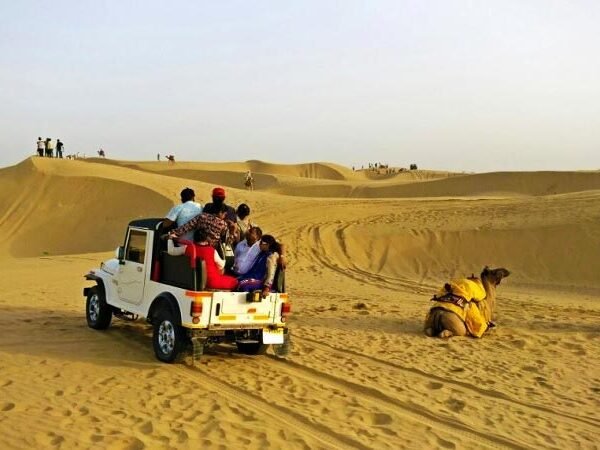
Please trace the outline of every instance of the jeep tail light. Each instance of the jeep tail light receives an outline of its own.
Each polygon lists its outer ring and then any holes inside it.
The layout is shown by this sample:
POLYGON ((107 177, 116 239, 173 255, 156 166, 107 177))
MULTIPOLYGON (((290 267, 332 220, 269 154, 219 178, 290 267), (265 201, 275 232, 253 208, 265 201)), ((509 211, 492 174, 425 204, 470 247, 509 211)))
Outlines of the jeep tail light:
POLYGON ((192 322, 195 324, 199 323, 203 308, 203 303, 201 298, 196 298, 192 300, 191 305, 191 309, 190 314, 192 317, 192 322))
POLYGON ((281 321, 284 322, 286 321, 288 315, 289 316, 291 313, 291 303, 287 302, 283 302, 281 306, 281 321))

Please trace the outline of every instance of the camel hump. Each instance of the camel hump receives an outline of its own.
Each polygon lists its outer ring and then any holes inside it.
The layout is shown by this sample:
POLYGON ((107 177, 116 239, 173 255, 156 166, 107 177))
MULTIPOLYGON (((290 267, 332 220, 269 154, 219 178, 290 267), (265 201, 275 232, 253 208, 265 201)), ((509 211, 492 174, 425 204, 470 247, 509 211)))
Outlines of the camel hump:
POLYGON ((452 280, 452 283, 447 283, 443 286, 447 293, 451 293, 461 297, 468 301, 480 301, 484 299, 486 295, 485 290, 480 280, 479 279, 471 280, 473 279, 461 278, 463 279, 452 280))

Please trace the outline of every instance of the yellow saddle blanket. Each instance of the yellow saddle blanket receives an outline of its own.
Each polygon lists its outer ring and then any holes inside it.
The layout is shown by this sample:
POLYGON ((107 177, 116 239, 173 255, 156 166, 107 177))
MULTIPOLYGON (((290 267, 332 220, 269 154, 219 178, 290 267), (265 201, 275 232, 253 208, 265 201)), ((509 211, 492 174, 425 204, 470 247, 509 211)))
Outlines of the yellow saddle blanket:
POLYGON ((486 298, 486 293, 480 279, 469 279, 465 278, 451 281, 448 286, 442 287, 436 296, 432 299, 433 303, 432 308, 441 308, 455 313, 464 321, 467 329, 471 335, 478 338, 482 336, 488 327, 487 321, 481 312, 478 303, 486 298), (438 300, 450 294, 460 297, 466 300, 462 307, 453 302, 438 300))

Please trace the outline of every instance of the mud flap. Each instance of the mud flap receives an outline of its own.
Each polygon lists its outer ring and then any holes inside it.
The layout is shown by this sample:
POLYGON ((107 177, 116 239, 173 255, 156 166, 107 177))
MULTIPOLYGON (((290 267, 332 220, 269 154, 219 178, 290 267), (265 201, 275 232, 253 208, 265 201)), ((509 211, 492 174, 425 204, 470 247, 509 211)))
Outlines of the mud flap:
POLYGON ((191 337, 192 351, 192 365, 195 365, 199 363, 201 358, 203 354, 206 341, 206 337, 191 337))
POLYGON ((283 344, 276 345, 272 345, 273 353, 278 357, 283 358, 287 356, 291 350, 292 345, 291 340, 291 336, 289 332, 284 334, 284 340, 283 344))

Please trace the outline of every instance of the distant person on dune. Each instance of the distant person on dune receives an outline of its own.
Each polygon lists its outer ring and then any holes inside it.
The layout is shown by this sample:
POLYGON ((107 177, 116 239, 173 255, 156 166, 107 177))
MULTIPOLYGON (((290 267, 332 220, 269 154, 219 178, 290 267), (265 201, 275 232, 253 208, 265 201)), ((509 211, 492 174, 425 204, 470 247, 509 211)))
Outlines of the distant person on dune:
POLYGON ((55 144, 50 137, 47 140, 47 152, 46 156, 51 158, 54 157, 54 150, 55 144))
POLYGON ((63 142, 59 139, 57 139, 56 146, 56 157, 59 158, 63 159, 63 146, 64 146, 63 142))
POLYGON ((252 174, 250 170, 248 170, 245 175, 244 182, 245 187, 249 190, 254 190, 254 179, 252 174))
POLYGON ((44 155, 45 150, 45 146, 44 141, 40 138, 42 137, 38 137, 37 144, 37 150, 38 156, 43 157, 44 155))
MULTIPOLYGON (((185 188, 180 192, 181 204, 174 206, 168 213, 163 221, 163 227, 168 228, 176 223, 178 227, 182 226, 201 213, 203 209, 201 204, 195 201, 195 193, 193 189, 189 188, 185 188)), ((182 239, 191 240, 193 239, 193 231, 189 231, 181 236, 182 239)))

